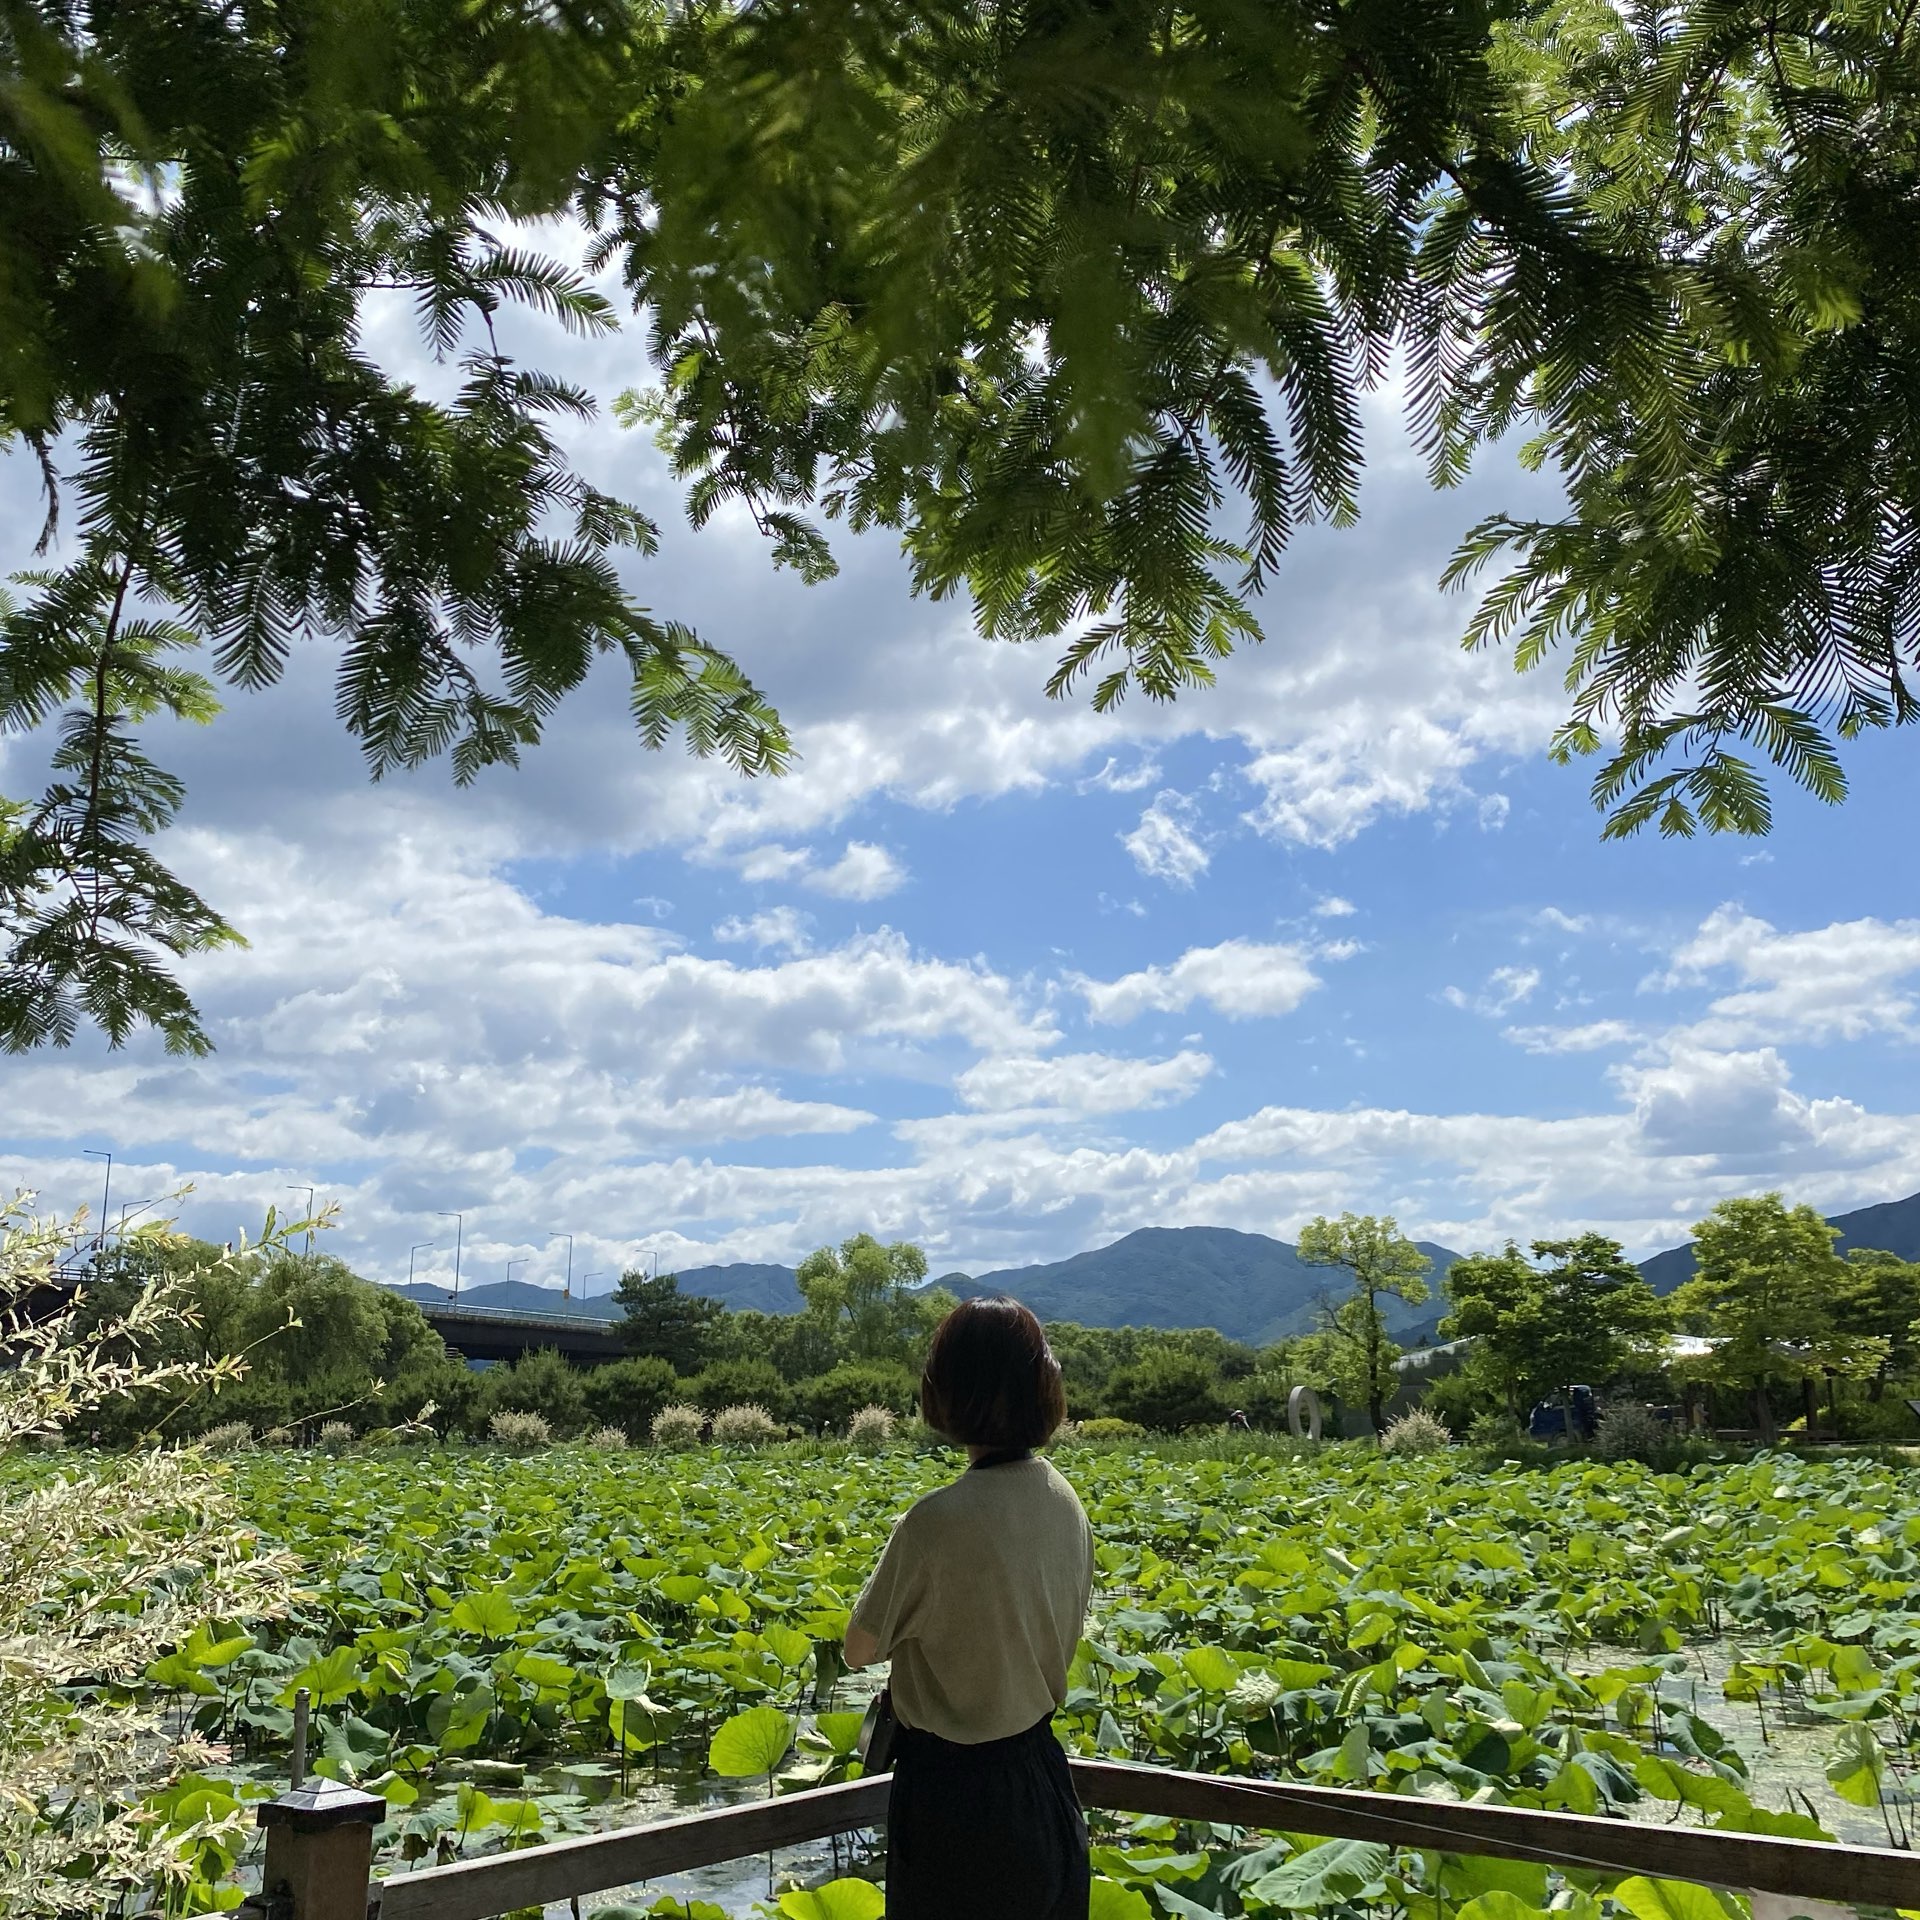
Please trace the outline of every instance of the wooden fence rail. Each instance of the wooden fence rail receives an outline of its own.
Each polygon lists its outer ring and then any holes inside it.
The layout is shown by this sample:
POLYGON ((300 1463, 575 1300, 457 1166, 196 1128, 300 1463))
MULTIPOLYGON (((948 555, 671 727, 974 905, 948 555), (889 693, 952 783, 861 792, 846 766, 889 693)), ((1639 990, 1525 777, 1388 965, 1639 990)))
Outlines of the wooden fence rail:
MULTIPOLYGON (((1907 1852, 1286 1783, 1218 1777, 1128 1764, 1077 1760, 1070 1762, 1081 1801, 1089 1808, 1531 1862, 1691 1882, 1802 1899, 1920 1910, 1920 1855, 1907 1852)), ((328 1784, 299 1808, 294 1795, 261 1811, 269 1836, 264 1908, 277 1920, 488 1920, 509 1910, 596 1892, 884 1823, 889 1781, 881 1777, 368 1881, 365 1825, 384 1814, 384 1803, 328 1784), (339 1873, 313 1870, 331 1846, 341 1857, 339 1873)))

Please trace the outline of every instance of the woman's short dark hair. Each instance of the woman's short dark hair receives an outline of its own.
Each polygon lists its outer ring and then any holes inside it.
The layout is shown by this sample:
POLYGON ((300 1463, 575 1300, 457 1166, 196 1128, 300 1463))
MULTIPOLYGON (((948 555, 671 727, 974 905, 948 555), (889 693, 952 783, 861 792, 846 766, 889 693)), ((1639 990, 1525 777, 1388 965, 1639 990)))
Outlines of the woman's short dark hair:
POLYGON ((1065 1420, 1066 1406, 1060 1367, 1035 1316, 1019 1302, 1003 1295, 967 1300, 947 1315, 936 1331, 920 1383, 921 1414, 929 1426, 958 1444, 998 1449, 1037 1447, 1047 1441, 1065 1420))

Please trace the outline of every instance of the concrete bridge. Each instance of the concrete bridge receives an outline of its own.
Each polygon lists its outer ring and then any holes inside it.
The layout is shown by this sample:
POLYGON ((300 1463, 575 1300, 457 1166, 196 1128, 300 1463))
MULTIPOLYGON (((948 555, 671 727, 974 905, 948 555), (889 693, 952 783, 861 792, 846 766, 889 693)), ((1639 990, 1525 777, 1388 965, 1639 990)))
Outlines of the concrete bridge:
POLYGON ((429 1325, 442 1337, 449 1350, 469 1360, 508 1361, 540 1348, 553 1348, 574 1366, 590 1366, 624 1357, 626 1349, 616 1329, 618 1323, 581 1313, 537 1312, 416 1302, 429 1325))

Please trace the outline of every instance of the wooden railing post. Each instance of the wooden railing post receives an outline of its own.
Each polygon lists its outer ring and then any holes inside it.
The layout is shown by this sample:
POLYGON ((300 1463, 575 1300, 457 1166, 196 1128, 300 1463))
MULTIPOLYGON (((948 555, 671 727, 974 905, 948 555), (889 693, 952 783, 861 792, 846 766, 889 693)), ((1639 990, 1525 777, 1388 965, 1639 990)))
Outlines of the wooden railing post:
POLYGON ((260 1904, 266 1920, 368 1920, 372 1831, 388 1810, 385 1799, 324 1778, 297 1788, 259 1807, 257 1819, 267 1838, 260 1904))

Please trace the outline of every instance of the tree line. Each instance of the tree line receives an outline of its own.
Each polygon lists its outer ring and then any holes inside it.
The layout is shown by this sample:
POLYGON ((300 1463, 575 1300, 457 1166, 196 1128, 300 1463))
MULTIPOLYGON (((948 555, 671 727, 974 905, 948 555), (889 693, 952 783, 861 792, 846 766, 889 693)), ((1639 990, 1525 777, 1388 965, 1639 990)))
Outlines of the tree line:
MULTIPOLYGON (((926 1341, 955 1296, 929 1285, 921 1249, 862 1233, 807 1256, 796 1272, 802 1307, 791 1314, 740 1311, 681 1289, 675 1276, 627 1270, 617 1290, 622 1358, 578 1367, 548 1349, 478 1371, 451 1354, 416 1304, 327 1255, 274 1251, 237 1262, 200 1243, 157 1231, 128 1236, 86 1292, 86 1325, 109 1319, 157 1266, 188 1274, 193 1313, 148 1360, 246 1357, 246 1375, 219 1394, 171 1404, 153 1393, 98 1415, 100 1438, 123 1441, 154 1430, 181 1436, 240 1419, 258 1431, 308 1429, 334 1418, 366 1431, 429 1418, 442 1431, 485 1434, 496 1412, 538 1413, 562 1437, 611 1425, 642 1441, 661 1407, 684 1402, 711 1412, 753 1403, 798 1433, 838 1434, 865 1405, 911 1414, 926 1341)), ((1657 1296, 1618 1242, 1594 1232, 1462 1257, 1442 1277, 1441 1339, 1462 1342, 1462 1364, 1424 1389, 1424 1403, 1461 1436, 1484 1413, 1522 1419, 1535 1402, 1566 1398, 1577 1385, 1687 1403, 1772 1439, 1782 1405, 1798 1397, 1811 1425, 1822 1395, 1832 1424, 1860 1432, 1905 1430, 1897 1386, 1920 1372, 1920 1264, 1874 1249, 1835 1250, 1836 1232, 1812 1209, 1769 1194, 1723 1201, 1692 1229, 1696 1274, 1668 1297, 1657 1296)), ((1050 1324, 1074 1420, 1115 1419, 1157 1432, 1190 1432, 1237 1418, 1253 1428, 1283 1428, 1290 1391, 1302 1383, 1378 1430, 1409 1395, 1389 1314, 1430 1299, 1430 1262, 1389 1217, 1345 1215, 1308 1222, 1297 1243, 1302 1261, 1329 1271, 1311 1331, 1257 1348, 1212 1330, 1050 1324)))

